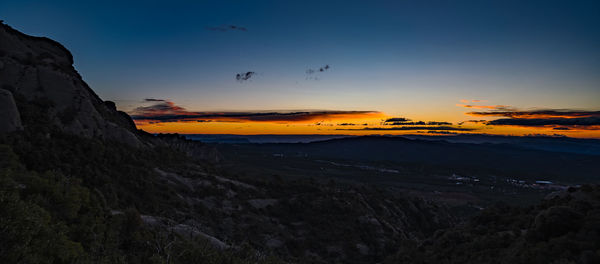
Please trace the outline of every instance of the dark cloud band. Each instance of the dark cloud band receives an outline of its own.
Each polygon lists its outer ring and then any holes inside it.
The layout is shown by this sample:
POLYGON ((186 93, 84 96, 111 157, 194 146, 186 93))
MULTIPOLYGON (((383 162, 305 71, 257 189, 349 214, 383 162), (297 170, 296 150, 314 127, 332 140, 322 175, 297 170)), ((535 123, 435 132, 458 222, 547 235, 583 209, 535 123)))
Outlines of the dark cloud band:
POLYGON ((342 111, 332 110, 314 111, 266 112, 196 112, 188 111, 184 108, 180 107, 169 101, 162 101, 155 99, 156 104, 149 106, 142 106, 135 109, 131 112, 131 117, 135 120, 139 121, 158 122, 198 122, 221 121, 241 122, 245 121, 264 122, 272 121, 279 122, 289 122, 306 121, 352 117, 380 113, 375 111, 342 111))
POLYGON ((501 125, 524 126, 600 126, 600 117, 584 117, 580 118, 512 118, 498 119, 486 122, 487 125, 501 125))
POLYGON ((470 112, 466 114, 473 116, 494 117, 506 117, 484 122, 485 125, 500 126, 514 126, 537 127, 555 127, 552 129, 561 130, 569 130, 573 128, 586 129, 597 129, 600 124, 600 111, 586 111, 562 110, 552 110, 518 111, 499 111, 477 112, 470 112))
POLYGON ((559 110, 539 110, 535 111, 501 111, 479 112, 468 112, 467 115, 478 116, 498 116, 514 118, 558 118, 562 117, 565 118, 588 117, 600 117, 600 111, 581 111, 559 110))

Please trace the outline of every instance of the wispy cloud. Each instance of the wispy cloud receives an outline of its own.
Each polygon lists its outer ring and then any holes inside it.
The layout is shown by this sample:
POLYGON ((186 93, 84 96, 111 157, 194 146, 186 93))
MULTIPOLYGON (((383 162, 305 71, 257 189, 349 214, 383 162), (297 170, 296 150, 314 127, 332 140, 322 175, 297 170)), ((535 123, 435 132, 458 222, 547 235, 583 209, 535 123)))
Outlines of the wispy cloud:
POLYGON ((312 79, 317 80, 320 78, 313 76, 311 76, 317 73, 320 73, 328 71, 331 67, 327 64, 318 68, 309 68, 305 71, 307 75, 306 79, 312 79))
POLYGON ((566 127, 555 127, 552 129, 557 130, 570 130, 570 128, 566 127))
POLYGON ((233 25, 220 25, 222 26, 210 27, 206 28, 211 31, 217 31, 221 32, 232 31, 247 31, 247 28, 245 27, 233 25))
POLYGON ((256 73, 252 71, 247 71, 249 72, 241 73, 237 73, 235 77, 237 81, 241 82, 246 81, 253 77, 256 73))
POLYGON ((395 118, 389 118, 384 121, 385 123, 396 122, 404 122, 411 121, 410 119, 402 117, 397 117, 395 118))
POLYGON ((458 125, 461 125, 465 123, 473 123, 477 124, 478 123, 482 123, 484 124, 488 121, 486 120, 468 120, 460 122, 459 121, 458 125))
POLYGON ((511 110, 512 108, 511 106, 503 105, 479 105, 461 104, 456 104, 456 106, 468 108, 479 109, 499 110, 511 110))
POLYGON ((429 122, 421 121, 410 121, 412 120, 407 118, 401 117, 397 117, 393 118, 389 118, 387 119, 383 122, 383 125, 396 126, 424 126, 426 125, 431 126, 452 125, 452 123, 451 122, 439 121, 427 121, 429 122))
POLYGON ((465 104, 470 103, 476 103, 483 102, 487 102, 487 100, 482 100, 474 99, 470 100, 466 99, 461 99, 460 102, 465 104))

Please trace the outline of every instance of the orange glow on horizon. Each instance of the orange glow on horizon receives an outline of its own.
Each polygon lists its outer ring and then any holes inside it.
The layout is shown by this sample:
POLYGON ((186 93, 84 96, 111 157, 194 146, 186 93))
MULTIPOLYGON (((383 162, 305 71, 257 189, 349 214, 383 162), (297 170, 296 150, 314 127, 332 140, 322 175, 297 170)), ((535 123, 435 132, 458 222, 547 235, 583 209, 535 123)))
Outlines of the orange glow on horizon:
MULTIPOLYGON (((460 126, 456 125, 448 126, 454 128, 462 128, 475 129, 470 131, 440 130, 439 134, 432 130, 421 129, 407 130, 369 130, 364 128, 375 128, 386 129, 399 126, 389 126, 383 125, 386 115, 367 115, 367 118, 338 118, 331 120, 321 120, 317 122, 301 121, 289 122, 263 121, 233 122, 225 121, 203 122, 188 121, 155 123, 135 121, 138 128, 151 133, 207 134, 233 134, 246 135, 269 134, 332 134, 355 135, 394 135, 417 134, 436 135, 459 134, 484 134, 520 136, 541 134, 546 135, 562 135, 580 138, 600 138, 600 127, 590 127, 586 129, 576 128, 569 128, 569 130, 554 130, 556 126, 536 127, 512 126, 493 126, 481 124, 465 125, 460 126)), ((418 126, 422 127, 436 127, 434 126, 418 126)))

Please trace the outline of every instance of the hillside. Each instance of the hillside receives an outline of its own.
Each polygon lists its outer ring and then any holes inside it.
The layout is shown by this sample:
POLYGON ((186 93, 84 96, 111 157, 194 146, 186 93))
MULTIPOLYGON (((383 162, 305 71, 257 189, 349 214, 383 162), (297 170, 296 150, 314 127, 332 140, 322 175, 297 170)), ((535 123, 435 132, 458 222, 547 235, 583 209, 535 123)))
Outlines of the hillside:
POLYGON ((515 207, 499 204, 486 209, 465 223, 456 227, 436 232, 432 237, 419 243, 407 241, 394 256, 389 257, 385 263, 572 263, 600 263, 600 187, 596 185, 585 185, 579 189, 573 188, 550 195, 538 205, 525 208, 515 207))

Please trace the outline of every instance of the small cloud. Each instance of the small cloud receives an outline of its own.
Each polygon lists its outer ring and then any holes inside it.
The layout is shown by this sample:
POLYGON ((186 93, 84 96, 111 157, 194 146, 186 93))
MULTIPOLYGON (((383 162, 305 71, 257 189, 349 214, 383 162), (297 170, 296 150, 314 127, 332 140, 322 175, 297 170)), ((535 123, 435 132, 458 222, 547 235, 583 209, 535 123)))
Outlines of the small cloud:
POLYGON ((456 104, 456 106, 468 108, 479 109, 499 110, 511 110, 512 108, 511 106, 503 105, 476 105, 460 104, 456 104))
POLYGON ((441 121, 443 122, 433 121, 429 121, 431 122, 427 122, 427 125, 435 125, 433 126, 438 125, 438 126, 441 125, 451 125, 453 124, 449 122, 445 122, 441 121))
POLYGON ((211 31, 217 31, 221 32, 232 31, 247 31, 247 28, 245 27, 233 25, 220 25, 222 26, 212 27, 208 27, 207 29, 211 31))
POLYGON ((165 100, 161 99, 147 98, 143 100, 146 102, 165 102, 165 100))
POLYGON ((487 100, 483 100, 473 99, 474 100, 461 99, 460 102, 465 104, 470 103, 476 103, 483 102, 487 102, 487 100))
POLYGON ((307 79, 320 80, 318 79, 320 78, 311 76, 312 75, 316 73, 321 73, 329 70, 330 68, 330 67, 327 63, 326 65, 315 69, 311 68, 310 68, 305 71, 307 75, 308 75, 306 79, 307 79))
POLYGON ((255 72, 251 71, 247 71, 249 72, 241 73, 236 74, 236 80, 240 82, 246 81, 248 80, 255 75, 255 72))
POLYGON ((330 66, 327 63, 327 65, 317 68, 319 69, 314 69, 310 68, 306 70, 306 73, 309 74, 313 74, 317 72, 317 71, 319 72, 323 72, 328 70, 329 68, 330 70, 330 66))
POLYGON ((384 125, 398 126, 401 125, 427 125, 427 123, 423 121, 417 121, 415 122, 400 122, 384 123, 384 125))
POLYGON ((468 121, 463 121, 458 123, 458 125, 461 125, 465 123, 476 123, 474 124, 480 123, 484 123, 488 121, 486 120, 466 120, 468 121))
POLYGON ((434 126, 438 126, 451 125, 453 124, 449 122, 439 121, 428 121, 430 122, 418 121, 412 122, 407 118, 400 117, 398 118, 390 118, 384 121, 383 125, 396 126, 423 126, 427 125, 434 126))
POLYGON ((387 119, 384 121, 385 123, 394 122, 404 122, 411 121, 411 119, 409 119, 402 117, 398 117, 396 118, 391 118, 387 119))

